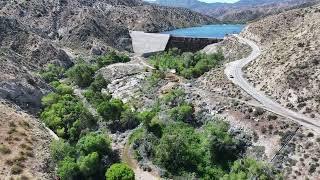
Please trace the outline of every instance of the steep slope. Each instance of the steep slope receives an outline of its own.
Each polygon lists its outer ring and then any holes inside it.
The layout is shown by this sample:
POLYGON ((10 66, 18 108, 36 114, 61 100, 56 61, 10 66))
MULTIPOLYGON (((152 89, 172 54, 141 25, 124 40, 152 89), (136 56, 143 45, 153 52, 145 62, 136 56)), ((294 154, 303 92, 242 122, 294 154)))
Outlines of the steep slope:
POLYGON ((207 3, 201 2, 197 0, 170 0, 172 1, 164 0, 157 0, 156 3, 163 5, 177 7, 183 7, 191 9, 201 13, 206 14, 219 19, 226 22, 245 22, 254 20, 268 15, 273 14, 279 13, 289 9, 294 8, 301 5, 305 6, 309 6, 318 0, 241 0, 235 3, 207 3))
POLYGON ((53 45, 50 41, 46 40, 35 34, 26 30, 28 29, 14 20, 6 18, 0 16, 0 95, 0 99, 2 98, 10 100, 25 109, 31 109, 41 107, 40 99, 43 94, 51 88, 43 82, 35 73, 37 72, 47 64, 52 63, 58 64, 65 67, 70 66, 72 63, 66 53, 53 45))
POLYGON ((313 7, 294 10, 270 17, 254 23, 250 24, 243 34, 244 37, 250 38, 259 43, 262 48, 262 55, 247 67, 247 76, 256 87, 278 100, 282 104, 294 110, 308 115, 313 118, 319 118, 320 110, 320 58, 319 60, 320 26, 319 16, 320 14, 320 6, 318 5, 313 7))
POLYGON ((42 36, 57 41, 62 45, 73 49, 88 50, 95 48, 105 49, 109 46, 122 50, 130 50, 129 30, 140 30, 150 32, 157 32, 187 26, 192 26, 217 22, 217 20, 185 9, 169 8, 146 4, 138 0, 93 0, 89 1, 79 0, 72 0, 68 1, 62 0, 44 1, 32 0, 30 1, 21 1, 16 3, 13 1, 8 1, 3 4, 1 9, 0 14, 17 19, 17 20, 42 36))
POLYGON ((16 107, 10 104, 0 100, 0 156, 0 175, 1 179, 54 179, 51 173, 54 169, 50 163, 51 160, 49 151, 49 146, 52 139, 39 121, 33 117, 23 112, 16 107))
POLYGON ((0 71, 1 75, 0 80, 0 98, 7 99, 16 103, 22 108, 30 110, 39 108, 41 104, 39 99, 51 88, 36 74, 49 63, 59 64, 65 67, 72 66, 72 62, 69 56, 89 58, 93 55, 99 55, 111 48, 131 51, 131 41, 129 35, 129 30, 141 30, 151 32, 162 31, 185 26, 192 26, 217 22, 217 20, 182 8, 170 8, 146 4, 138 0, 93 0, 89 1, 83 0, 59 0, 47 1, 32 0, 28 1, 0 1, 0 71))

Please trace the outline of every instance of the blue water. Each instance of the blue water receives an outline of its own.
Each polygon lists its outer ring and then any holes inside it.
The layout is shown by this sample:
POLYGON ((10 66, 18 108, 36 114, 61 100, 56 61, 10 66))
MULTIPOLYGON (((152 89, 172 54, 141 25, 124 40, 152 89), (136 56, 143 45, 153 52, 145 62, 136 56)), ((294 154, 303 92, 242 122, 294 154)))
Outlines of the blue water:
POLYGON ((222 38, 228 34, 239 34, 245 26, 246 25, 238 24, 216 24, 214 25, 208 25, 197 27, 185 28, 173 30, 171 31, 161 32, 161 34, 170 34, 173 36, 184 37, 188 37, 207 38, 222 38))

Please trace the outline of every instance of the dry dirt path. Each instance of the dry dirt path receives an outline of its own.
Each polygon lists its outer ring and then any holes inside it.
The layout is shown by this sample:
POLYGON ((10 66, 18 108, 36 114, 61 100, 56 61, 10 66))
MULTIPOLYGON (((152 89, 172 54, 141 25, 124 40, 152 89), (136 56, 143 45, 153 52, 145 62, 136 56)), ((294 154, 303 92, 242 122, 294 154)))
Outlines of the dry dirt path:
POLYGON ((248 57, 226 64, 225 73, 229 80, 231 80, 233 83, 241 88, 262 104, 263 108, 270 111, 282 116, 293 120, 304 126, 314 130, 316 133, 320 133, 320 120, 313 119, 305 116, 305 115, 295 112, 284 107, 279 104, 268 97, 262 92, 256 89, 245 79, 243 75, 242 68, 258 57, 261 53, 259 47, 252 41, 239 36, 235 35, 241 43, 247 44, 252 47, 252 52, 248 57))

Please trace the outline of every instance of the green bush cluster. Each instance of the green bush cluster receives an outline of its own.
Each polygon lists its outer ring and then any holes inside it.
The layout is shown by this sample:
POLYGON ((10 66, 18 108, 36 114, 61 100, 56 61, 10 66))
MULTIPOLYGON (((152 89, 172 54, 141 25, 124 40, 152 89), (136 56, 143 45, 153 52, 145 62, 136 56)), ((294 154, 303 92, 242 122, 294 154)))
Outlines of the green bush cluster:
POLYGON ((85 92, 84 95, 89 102, 96 107, 102 103, 105 102, 109 101, 111 99, 111 95, 104 93, 101 92, 103 88, 107 88, 108 83, 109 84, 102 76, 103 75, 97 75, 94 80, 89 87, 85 92))
POLYGON ((41 114, 42 121, 60 137, 71 141, 75 141, 84 133, 88 131, 92 128, 96 126, 96 120, 91 114, 83 105, 72 93, 72 88, 64 84, 59 84, 56 89, 56 92, 50 93, 42 98, 42 102, 44 109, 41 114))
POLYGON ((107 170, 106 175, 106 179, 109 180, 135 180, 135 176, 133 170, 131 169, 126 165, 122 163, 118 163, 114 164, 107 170))
POLYGON ((80 138, 78 142, 71 145, 63 140, 55 141, 51 144, 51 156, 54 161, 58 163, 58 168, 57 172, 59 177, 63 180, 71 180, 78 179, 82 180, 89 179, 103 179, 106 169, 110 167, 113 163, 118 162, 115 155, 111 148, 110 139, 106 136, 100 133, 88 133, 88 134, 80 138))
POLYGON ((118 54, 114 51, 112 51, 104 55, 97 58, 96 61, 99 68, 101 68, 108 65, 116 63, 122 63, 129 62, 130 60, 130 58, 126 55, 122 54, 118 54))
POLYGON ((121 100, 117 99, 111 99, 113 100, 103 102, 97 106, 97 111, 103 118, 106 122, 107 122, 108 126, 112 132, 119 131, 123 131, 128 129, 132 129, 136 127, 140 124, 140 121, 138 117, 138 113, 129 106, 123 103, 121 100))
POLYGON ((49 64, 45 69, 40 72, 41 77, 48 83, 55 81, 57 81, 64 76, 65 70, 64 68, 53 64, 49 64))
POLYGON ((223 176, 222 180, 245 180, 250 179, 269 180, 279 180, 284 178, 269 165, 261 162, 259 162, 251 158, 243 158, 245 159, 236 160, 238 161, 234 162, 229 173, 223 176))
POLYGON ((80 62, 71 68, 66 72, 66 74, 70 80, 80 87, 83 88, 87 87, 93 82, 94 78, 95 70, 93 66, 88 64, 84 62, 80 62))
POLYGON ((216 67, 219 65, 219 61, 223 60, 223 56, 222 53, 219 53, 207 55, 208 54, 198 52, 196 53, 189 53, 189 52, 181 54, 178 50, 174 49, 173 49, 166 52, 150 57, 150 61, 157 69, 164 70, 171 69, 175 69, 178 74, 188 79, 195 78, 199 77, 200 76, 211 69, 216 67))

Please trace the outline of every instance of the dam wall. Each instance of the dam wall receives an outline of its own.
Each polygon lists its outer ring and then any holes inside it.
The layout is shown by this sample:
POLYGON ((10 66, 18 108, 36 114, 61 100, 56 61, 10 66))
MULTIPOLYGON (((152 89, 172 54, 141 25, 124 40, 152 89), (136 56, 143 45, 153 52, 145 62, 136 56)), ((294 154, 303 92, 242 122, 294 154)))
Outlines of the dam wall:
POLYGON ((185 37, 180 37, 170 36, 169 40, 166 47, 166 50, 173 48, 177 48, 181 50, 183 52, 196 52, 202 49, 211 44, 214 44, 222 41, 222 39, 214 38, 203 38, 185 37))
POLYGON ((223 39, 211 38, 204 38, 182 37, 178 37, 172 36, 168 34, 148 33, 145 33, 140 31, 130 31, 130 35, 132 39, 133 50, 134 52, 135 53, 145 57, 150 56, 157 53, 165 51, 172 48, 177 48, 181 50, 183 52, 196 52, 203 49, 204 48, 208 45, 220 42, 223 39))

